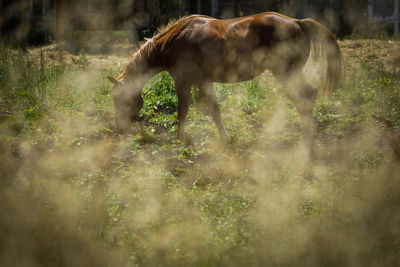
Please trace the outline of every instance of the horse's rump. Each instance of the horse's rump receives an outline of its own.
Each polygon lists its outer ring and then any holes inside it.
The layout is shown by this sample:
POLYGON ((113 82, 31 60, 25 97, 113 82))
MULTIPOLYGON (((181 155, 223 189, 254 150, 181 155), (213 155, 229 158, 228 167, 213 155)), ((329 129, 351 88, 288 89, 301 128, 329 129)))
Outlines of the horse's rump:
POLYGON ((336 88, 342 75, 343 61, 342 55, 339 47, 333 34, 324 26, 316 21, 312 19, 305 19, 301 20, 297 20, 297 22, 301 28, 309 37, 313 47, 314 55, 316 57, 326 56, 327 64, 327 70, 326 79, 323 90, 324 89, 323 93, 325 97, 329 96, 336 88))

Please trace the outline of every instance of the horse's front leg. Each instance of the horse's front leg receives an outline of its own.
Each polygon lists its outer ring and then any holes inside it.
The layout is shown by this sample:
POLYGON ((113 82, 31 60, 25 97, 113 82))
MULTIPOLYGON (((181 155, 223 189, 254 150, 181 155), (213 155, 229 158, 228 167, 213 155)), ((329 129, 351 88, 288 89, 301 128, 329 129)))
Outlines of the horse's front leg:
POLYGON ((175 87, 178 99, 178 133, 177 135, 179 140, 184 140, 185 138, 185 129, 184 131, 185 122, 188 111, 190 99, 190 92, 191 86, 186 83, 178 81, 175 81, 175 87))
POLYGON ((211 83, 205 83, 200 86, 200 93, 205 100, 206 104, 207 102, 208 109, 213 119, 216 124, 222 142, 226 144, 230 142, 230 139, 225 130, 222 121, 219 108, 215 94, 213 84, 211 83))

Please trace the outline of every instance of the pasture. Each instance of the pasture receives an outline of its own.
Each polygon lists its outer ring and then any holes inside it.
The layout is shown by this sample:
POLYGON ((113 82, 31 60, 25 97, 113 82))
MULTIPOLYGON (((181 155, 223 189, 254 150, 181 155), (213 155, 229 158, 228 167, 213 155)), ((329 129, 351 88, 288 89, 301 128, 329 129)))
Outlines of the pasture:
MULTIPOLYGON (((317 124, 315 158, 310 158, 303 142, 299 115, 270 73, 266 72, 254 80, 232 84, 214 84, 226 130, 232 141, 226 146, 220 143, 215 125, 210 117, 204 114, 204 106, 197 90, 193 89, 186 130, 191 140, 183 142, 177 140, 177 100, 172 78, 166 73, 161 73, 148 82, 143 92, 144 104, 140 120, 126 135, 117 134, 114 125, 110 83, 106 76, 116 77, 128 62, 136 47, 122 43, 113 45, 107 54, 70 54, 58 44, 23 51, 0 48, 0 266, 330 266, 400 266, 400 40, 343 40, 338 43, 343 51, 346 74, 337 91, 325 102, 319 97, 313 114, 317 124)), ((321 65, 309 62, 306 73, 315 86, 321 87, 318 75, 321 65)))

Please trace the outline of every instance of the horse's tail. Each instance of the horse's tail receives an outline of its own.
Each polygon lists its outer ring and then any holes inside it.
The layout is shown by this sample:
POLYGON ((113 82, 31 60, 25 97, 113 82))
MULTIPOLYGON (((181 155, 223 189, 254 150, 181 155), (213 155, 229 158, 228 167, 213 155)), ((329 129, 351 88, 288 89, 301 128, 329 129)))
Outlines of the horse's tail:
POLYGON ((324 26, 316 21, 312 19, 306 18, 308 19, 297 20, 297 22, 300 27, 308 36, 312 44, 313 48, 313 52, 314 56, 320 55, 322 51, 326 56, 327 60, 327 70, 326 79, 324 87, 323 92, 324 97, 328 97, 332 93, 334 92, 339 82, 342 77, 343 57, 336 39, 332 33, 324 26))

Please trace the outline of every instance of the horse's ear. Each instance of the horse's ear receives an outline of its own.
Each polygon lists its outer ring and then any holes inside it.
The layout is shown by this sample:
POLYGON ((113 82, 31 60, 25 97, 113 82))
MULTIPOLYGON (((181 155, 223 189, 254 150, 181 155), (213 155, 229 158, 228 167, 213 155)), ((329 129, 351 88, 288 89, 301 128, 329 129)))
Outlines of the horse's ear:
POLYGON ((110 81, 111 83, 116 84, 121 83, 119 81, 114 78, 110 76, 107 76, 107 77, 110 81))

